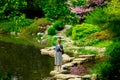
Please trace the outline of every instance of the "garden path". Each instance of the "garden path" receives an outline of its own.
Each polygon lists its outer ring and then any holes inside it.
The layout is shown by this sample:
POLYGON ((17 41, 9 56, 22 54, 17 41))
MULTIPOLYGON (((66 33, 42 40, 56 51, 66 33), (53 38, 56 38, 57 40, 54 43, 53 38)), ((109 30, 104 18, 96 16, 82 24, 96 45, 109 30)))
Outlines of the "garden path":
MULTIPOLYGON (((85 79, 96 80, 95 77, 96 79, 96 75, 92 74, 94 75, 90 75, 88 74, 83 76, 68 74, 66 74, 70 68, 71 67, 75 64, 77 63, 78 64, 84 63, 90 61, 95 60, 95 55, 89 55, 91 54, 85 55, 83 55, 79 52, 77 52, 78 49, 83 48, 87 49, 88 50, 97 50, 99 52, 104 52, 105 50, 105 48, 98 48, 90 46, 79 47, 74 45, 73 46, 74 41, 68 37, 67 38, 65 34, 67 30, 68 29, 73 26, 67 25, 66 25, 64 29, 58 32, 59 33, 54 36, 55 37, 60 37, 63 39, 61 40, 67 41, 62 45, 64 45, 64 49, 69 51, 73 53, 74 54, 79 54, 77 58, 73 57, 69 57, 67 54, 67 57, 65 53, 63 56, 64 64, 62 66, 63 70, 60 72, 56 72, 56 70, 51 71, 50 74, 54 76, 53 77, 56 79, 65 80, 82 80, 83 78, 85 79)), ((54 51, 52 46, 51 48, 42 49, 41 52, 43 54, 47 54, 53 56, 54 54, 53 55, 54 51)))

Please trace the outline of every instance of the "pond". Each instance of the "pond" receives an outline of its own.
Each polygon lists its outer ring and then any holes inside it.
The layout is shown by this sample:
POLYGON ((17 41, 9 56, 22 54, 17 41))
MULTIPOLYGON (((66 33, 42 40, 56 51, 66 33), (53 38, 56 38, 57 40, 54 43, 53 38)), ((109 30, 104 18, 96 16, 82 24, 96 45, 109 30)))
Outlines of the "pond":
POLYGON ((48 56, 44 56, 40 54, 40 49, 34 46, 30 45, 16 44, 9 42, 7 42, 0 40, 0 80, 42 80, 51 76, 49 75, 51 70, 53 70, 54 66, 54 59, 52 57, 48 56))

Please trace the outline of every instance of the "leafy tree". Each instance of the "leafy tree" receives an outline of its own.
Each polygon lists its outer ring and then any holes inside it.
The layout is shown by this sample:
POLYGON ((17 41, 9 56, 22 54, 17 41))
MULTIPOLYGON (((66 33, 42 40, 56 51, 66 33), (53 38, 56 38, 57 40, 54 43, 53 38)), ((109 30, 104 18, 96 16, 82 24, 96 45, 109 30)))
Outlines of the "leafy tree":
POLYGON ((49 2, 45 7, 43 10, 44 10, 45 14, 45 15, 48 19, 52 21, 56 20, 60 20, 67 23, 78 23, 78 21, 77 16, 73 13, 71 13, 69 7, 67 3, 66 5, 67 0, 49 0, 49 2))
POLYGON ((20 11, 21 10, 25 8, 26 8, 27 4, 26 0, 1 0, 0 3, 0 19, 9 19, 15 17, 13 16, 18 16, 22 14, 20 11))

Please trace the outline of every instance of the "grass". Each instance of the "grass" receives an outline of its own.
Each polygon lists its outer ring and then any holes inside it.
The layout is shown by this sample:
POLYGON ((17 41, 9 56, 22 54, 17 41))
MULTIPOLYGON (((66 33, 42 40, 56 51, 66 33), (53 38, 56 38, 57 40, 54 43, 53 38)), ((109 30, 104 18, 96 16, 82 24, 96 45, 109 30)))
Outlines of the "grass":
POLYGON ((98 53, 97 50, 87 50, 83 48, 78 49, 78 52, 82 52, 82 54, 97 54, 98 53))
POLYGON ((110 46, 113 42, 112 40, 106 40, 102 41, 97 43, 98 44, 96 44, 92 46, 99 47, 106 47, 110 46))

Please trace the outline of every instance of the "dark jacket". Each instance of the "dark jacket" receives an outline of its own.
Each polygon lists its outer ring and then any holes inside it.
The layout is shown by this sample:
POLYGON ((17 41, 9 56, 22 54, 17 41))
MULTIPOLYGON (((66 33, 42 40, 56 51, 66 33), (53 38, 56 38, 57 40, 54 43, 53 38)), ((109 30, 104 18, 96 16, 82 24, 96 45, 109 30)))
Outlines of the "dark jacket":
POLYGON ((62 52, 63 55, 64 53, 63 44, 62 46, 61 44, 59 49, 58 45, 55 46, 55 51, 58 52, 62 52), (62 51, 60 49, 61 47, 62 51))

